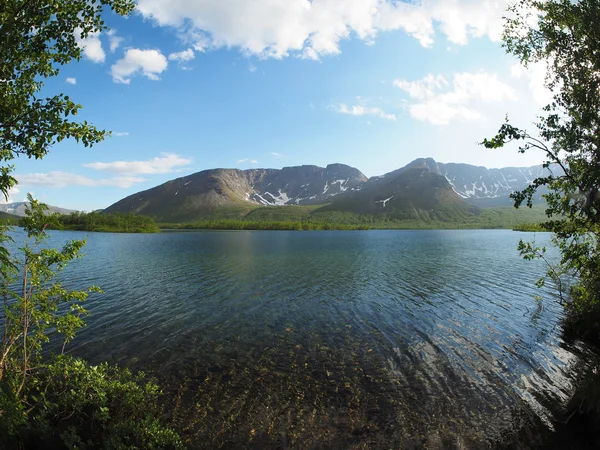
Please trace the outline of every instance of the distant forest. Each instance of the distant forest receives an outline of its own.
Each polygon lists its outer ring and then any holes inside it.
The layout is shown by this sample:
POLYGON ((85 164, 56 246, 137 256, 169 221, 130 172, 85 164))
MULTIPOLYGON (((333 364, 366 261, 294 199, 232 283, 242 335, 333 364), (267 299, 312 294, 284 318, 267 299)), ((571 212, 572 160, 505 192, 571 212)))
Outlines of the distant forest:
POLYGON ((160 232, 159 228, 151 218, 143 216, 139 216, 132 213, 117 213, 109 214, 93 212, 89 213, 79 212, 74 212, 67 215, 59 215, 58 220, 63 229, 68 230, 75 230, 97 232, 147 233, 151 233, 160 232))

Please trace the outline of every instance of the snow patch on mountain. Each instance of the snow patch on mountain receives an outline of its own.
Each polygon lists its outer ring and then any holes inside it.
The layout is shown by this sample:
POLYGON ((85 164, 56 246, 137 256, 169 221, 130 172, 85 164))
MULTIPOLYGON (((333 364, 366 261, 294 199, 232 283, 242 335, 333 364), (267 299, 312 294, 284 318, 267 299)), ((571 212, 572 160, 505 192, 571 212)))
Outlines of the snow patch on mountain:
POLYGON ((394 197, 392 196, 393 197, 389 197, 389 198, 384 200, 376 201, 376 203, 382 203, 384 208, 385 208, 387 203, 394 197))

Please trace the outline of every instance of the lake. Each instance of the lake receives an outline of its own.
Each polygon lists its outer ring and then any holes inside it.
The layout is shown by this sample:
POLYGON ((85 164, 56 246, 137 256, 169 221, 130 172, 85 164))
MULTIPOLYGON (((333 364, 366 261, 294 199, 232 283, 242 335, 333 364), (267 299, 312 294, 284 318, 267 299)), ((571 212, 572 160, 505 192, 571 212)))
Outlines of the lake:
POLYGON ((269 448, 485 448, 495 445, 530 446, 550 416, 549 407, 570 393, 569 368, 579 361, 575 351, 561 340, 559 324, 561 309, 550 286, 541 291, 533 285, 544 269, 541 261, 524 262, 515 250, 520 237, 548 244, 549 234, 524 234, 503 230, 436 231, 348 231, 302 232, 270 231, 168 232, 152 235, 52 232, 52 244, 87 236, 86 257, 73 263, 64 275, 71 287, 100 286, 106 294, 89 297, 87 326, 68 347, 70 352, 96 362, 106 360, 149 372, 160 380, 168 395, 164 411, 185 428, 185 434, 197 447, 269 448), (540 293, 545 298, 542 306, 533 298, 540 293))

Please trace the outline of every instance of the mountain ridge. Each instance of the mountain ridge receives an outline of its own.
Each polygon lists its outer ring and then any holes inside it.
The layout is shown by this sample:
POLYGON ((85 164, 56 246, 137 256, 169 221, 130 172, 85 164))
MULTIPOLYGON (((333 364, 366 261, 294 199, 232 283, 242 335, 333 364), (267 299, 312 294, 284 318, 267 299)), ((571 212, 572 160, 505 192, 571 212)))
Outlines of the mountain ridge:
POLYGON ((189 221, 223 217, 239 218, 260 207, 292 205, 303 206, 321 205, 320 211, 346 212, 360 214, 375 214, 394 220, 412 219, 445 220, 477 214, 478 207, 512 205, 509 193, 522 189, 535 178, 544 174, 542 166, 494 169, 456 163, 438 163, 431 158, 419 158, 401 168, 380 176, 368 178, 357 169, 347 165, 336 163, 321 167, 313 165, 292 166, 279 169, 209 169, 172 180, 155 187, 131 195, 106 208, 104 212, 132 212, 149 216, 159 221, 189 221))
POLYGON ((184 220, 194 215, 201 216, 209 216, 216 210, 220 208, 238 209, 243 212, 259 206, 281 206, 286 204, 301 205, 315 205, 327 203, 331 198, 350 189, 354 189, 369 179, 356 169, 342 164, 331 164, 324 168, 311 165, 288 167, 280 169, 209 169, 172 180, 150 189, 133 194, 106 208, 104 212, 130 212, 147 215, 158 220, 184 220))
MULTIPOLYGON (((541 165, 522 167, 488 168, 481 166, 476 166, 463 163, 440 163, 430 158, 418 158, 404 167, 427 167, 430 171, 445 176, 456 193, 475 206, 481 207, 504 206, 513 206, 509 196, 512 192, 521 190, 532 182, 536 178, 544 176, 548 171, 541 165)), ((540 191, 537 197, 538 201, 544 192, 540 191)))
MULTIPOLYGON (((15 216, 22 217, 26 217, 25 208, 28 204, 29 206, 29 202, 12 202, 10 203, 0 204, 0 212, 6 213, 15 216)), ((50 213, 69 214, 76 211, 69 209, 48 205, 48 210, 50 213)))

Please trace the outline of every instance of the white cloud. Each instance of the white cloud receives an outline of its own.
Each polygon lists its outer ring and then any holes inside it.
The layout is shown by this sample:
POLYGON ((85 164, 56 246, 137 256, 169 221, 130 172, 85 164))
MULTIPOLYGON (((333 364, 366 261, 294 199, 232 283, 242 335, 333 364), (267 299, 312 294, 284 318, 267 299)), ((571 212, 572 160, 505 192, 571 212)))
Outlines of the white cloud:
POLYGON ((482 117, 478 107, 483 104, 501 102, 507 100, 516 101, 517 97, 513 88, 499 80, 496 74, 479 72, 477 73, 460 73, 454 74, 452 84, 442 75, 435 76, 430 74, 421 80, 409 81, 398 79, 394 81, 394 85, 405 91, 415 101, 409 104, 409 110, 411 117, 424 122, 429 122, 435 125, 446 125, 455 120, 473 121, 482 117))
POLYGON ((383 119, 390 120, 396 120, 397 118, 395 114, 387 113, 380 108, 376 107, 367 107, 360 105, 355 105, 349 108, 346 104, 342 103, 338 105, 333 105, 332 108, 338 113, 356 116, 374 115, 383 119))
POLYGON ((185 158, 175 154, 169 153, 162 153, 160 157, 156 157, 146 161, 118 161, 106 163, 102 162, 95 162, 82 165, 96 170, 111 172, 119 174, 135 175, 144 174, 161 174, 175 172, 177 167, 181 167, 191 164, 192 158, 185 158))
POLYGON ((2 194, 0 194, 0 204, 14 203, 14 199, 13 197, 20 193, 20 190, 15 186, 11 188, 10 188, 7 193, 7 197, 6 197, 2 194))
POLYGON ((133 75, 140 73, 152 80, 159 80, 158 74, 167 69, 168 63, 164 55, 159 50, 143 50, 134 48, 126 51, 124 58, 116 62, 111 68, 111 73, 114 81, 120 83, 129 84, 133 75))
POLYGON ((109 39, 109 47, 111 52, 114 53, 121 45, 121 44, 124 40, 124 38, 116 36, 116 30, 112 29, 106 33, 109 39))
POLYGON ((75 39, 77 44, 82 50, 85 57, 92 61, 96 63, 102 63, 105 61, 106 55, 102 47, 102 44, 100 40, 100 32, 91 33, 84 39, 81 38, 81 28, 75 28, 75 39))
POLYGON ((77 174, 65 172, 55 171, 56 172, 44 173, 20 174, 16 174, 15 177, 18 181, 20 185, 33 186, 39 186, 51 188, 60 188, 72 186, 84 186, 88 187, 111 186, 123 188, 128 188, 137 183, 145 181, 145 179, 131 176, 123 176, 104 179, 94 179, 77 174))
POLYGON ((278 159, 284 156, 284 155, 278 152, 270 152, 271 155, 278 159))
POLYGON ((526 68, 520 64, 516 64, 511 67, 511 75, 515 78, 520 79, 525 78, 528 82, 528 86, 532 94, 535 101, 541 105, 545 106, 551 102, 553 98, 553 94, 551 90, 547 88, 545 83, 548 66, 544 60, 539 62, 533 63, 526 68))
POLYGON ((168 59, 171 61, 177 61, 181 63, 189 62, 195 58, 195 54, 193 49, 191 48, 187 48, 189 49, 179 52, 177 52, 169 54, 168 59))
POLYGON ((447 125, 455 120, 470 121, 474 121, 480 119, 481 115, 478 111, 463 105, 432 101, 417 104, 410 106, 410 113, 413 118, 423 122, 429 122, 434 125, 447 125))
POLYGON ((129 132, 115 132, 111 134, 116 137, 122 137, 129 136, 129 132))
POLYGON ((76 85, 77 81, 76 78, 69 77, 67 78, 66 78, 65 82, 72 85, 76 85))
POLYGON ((258 161, 253 159, 247 158, 243 158, 245 159, 240 159, 236 161, 236 164, 242 164, 247 163, 254 164, 252 165, 258 164, 258 161))
POLYGON ((137 10, 146 18, 152 19, 157 25, 173 27, 189 41, 196 43, 201 50, 211 47, 237 47, 244 53, 266 58, 282 58, 293 54, 300 57, 311 59, 339 53, 341 40, 356 37, 371 45, 381 31, 401 30, 418 40, 424 46, 431 46, 436 36, 436 28, 453 43, 464 46, 470 38, 488 37, 497 42, 501 36, 503 15, 507 4, 507 0, 424 0, 417 2, 406 0, 231 0, 138 0, 137 10))
POLYGON ((444 88, 450 83, 441 75, 434 76, 430 74, 421 80, 411 82, 399 79, 394 80, 393 85, 407 92, 412 98, 421 99, 432 97, 435 93, 436 90, 444 88))
POLYGON ((503 30, 503 16, 507 15, 506 10, 509 3, 515 3, 504 0, 435 0, 429 1, 425 0, 424 7, 430 7, 433 20, 437 21, 441 32, 453 43, 459 45, 464 45, 468 43, 469 38, 480 38, 486 36, 493 41, 500 41, 503 30))

